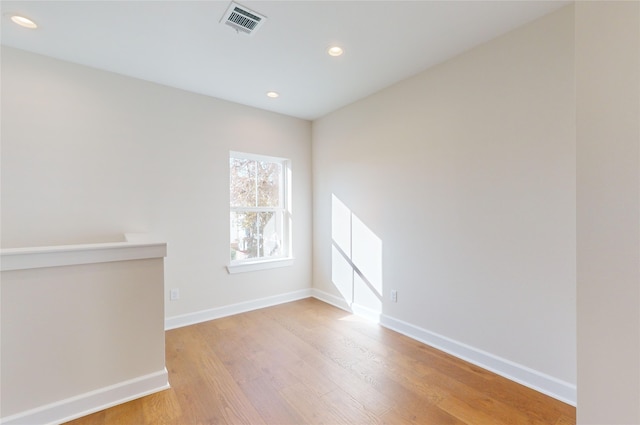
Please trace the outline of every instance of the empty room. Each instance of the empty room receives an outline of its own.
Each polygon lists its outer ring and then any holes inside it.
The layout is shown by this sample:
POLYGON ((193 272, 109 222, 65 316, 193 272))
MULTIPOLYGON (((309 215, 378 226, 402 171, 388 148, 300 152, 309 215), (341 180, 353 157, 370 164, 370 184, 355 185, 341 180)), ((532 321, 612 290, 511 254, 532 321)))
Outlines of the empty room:
POLYGON ((536 424, 640 425, 640 1, 1 1, 0 285, 0 423, 4 425, 205 424, 536 424))

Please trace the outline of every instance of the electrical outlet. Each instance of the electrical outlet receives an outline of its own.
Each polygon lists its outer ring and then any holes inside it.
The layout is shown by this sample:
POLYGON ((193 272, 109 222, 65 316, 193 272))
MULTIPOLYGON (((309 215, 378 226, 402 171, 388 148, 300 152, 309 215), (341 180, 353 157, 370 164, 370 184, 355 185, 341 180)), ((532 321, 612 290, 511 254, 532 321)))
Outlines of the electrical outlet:
POLYGON ((391 290, 390 297, 392 302, 397 302, 397 290, 391 290))
POLYGON ((178 300, 180 297, 180 293, 178 288, 175 288, 170 290, 170 300, 173 301, 178 300))

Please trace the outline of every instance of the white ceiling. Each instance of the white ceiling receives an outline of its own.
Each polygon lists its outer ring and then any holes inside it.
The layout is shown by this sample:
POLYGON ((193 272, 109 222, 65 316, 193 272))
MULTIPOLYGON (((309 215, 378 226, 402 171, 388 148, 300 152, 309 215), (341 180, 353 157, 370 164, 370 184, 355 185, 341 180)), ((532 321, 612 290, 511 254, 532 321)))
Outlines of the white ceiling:
POLYGON ((4 1, 0 3, 2 18, 1 43, 5 45, 206 95, 306 119, 315 119, 397 82, 532 20, 570 3, 566 1, 303 1, 238 1, 243 5, 267 16, 268 20, 253 36, 246 36, 219 22, 231 1, 4 1), (12 23, 7 14, 19 13, 36 21, 39 26, 37 30, 24 29, 12 23), (337 59, 326 54, 327 48, 334 43, 344 47, 345 54, 337 59), (264 94, 272 89, 282 95, 277 99, 270 99, 264 94))

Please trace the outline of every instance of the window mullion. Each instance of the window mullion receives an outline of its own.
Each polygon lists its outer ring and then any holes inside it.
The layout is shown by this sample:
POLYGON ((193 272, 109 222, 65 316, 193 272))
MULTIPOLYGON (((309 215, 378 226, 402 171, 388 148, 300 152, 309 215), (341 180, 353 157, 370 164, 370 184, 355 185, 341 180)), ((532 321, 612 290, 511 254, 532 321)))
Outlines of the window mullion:
POLYGON ((262 230, 261 220, 262 218, 259 209, 260 204, 259 197, 260 192, 259 191, 259 163, 256 159, 255 164, 255 206, 258 211, 257 213, 256 222, 257 248, 257 257, 262 259, 263 253, 261 247, 264 243, 263 239, 262 230))
POLYGON ((256 221, 255 226, 256 224, 256 235, 257 241, 256 254, 258 258, 262 258, 262 255, 260 247, 261 247, 261 224, 260 226, 261 217, 259 211, 257 214, 256 221))
POLYGON ((258 161, 254 161, 255 165, 255 205, 256 209, 260 205, 259 200, 258 178, 258 161))

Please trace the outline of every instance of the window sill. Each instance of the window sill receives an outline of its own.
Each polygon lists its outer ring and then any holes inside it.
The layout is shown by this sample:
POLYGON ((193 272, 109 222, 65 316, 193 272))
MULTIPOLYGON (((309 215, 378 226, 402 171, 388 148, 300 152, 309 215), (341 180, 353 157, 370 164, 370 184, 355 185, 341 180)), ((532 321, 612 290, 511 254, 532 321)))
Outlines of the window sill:
POLYGON ((227 265, 227 270, 229 274, 233 274, 247 272, 277 268, 281 267, 285 267, 293 265, 294 258, 290 257, 286 258, 283 258, 271 260, 266 260, 247 263, 235 264, 227 265))

